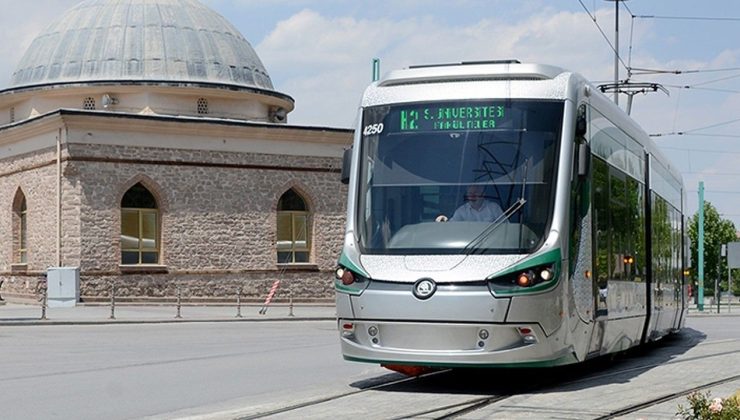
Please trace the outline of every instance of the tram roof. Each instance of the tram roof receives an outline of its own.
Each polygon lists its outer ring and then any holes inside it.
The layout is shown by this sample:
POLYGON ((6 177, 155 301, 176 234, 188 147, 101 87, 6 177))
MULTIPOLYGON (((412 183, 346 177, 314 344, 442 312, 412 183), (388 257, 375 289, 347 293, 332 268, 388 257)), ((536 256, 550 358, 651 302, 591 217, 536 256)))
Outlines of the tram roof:
POLYGON ((477 62, 415 66, 391 71, 368 87, 363 98, 362 107, 395 103, 407 103, 436 100, 510 98, 562 100, 575 97, 576 93, 575 86, 588 82, 576 74, 554 66, 538 64, 523 64, 513 60, 489 62, 477 62))
POLYGON ((413 66, 388 72, 384 77, 370 85, 365 92, 362 102, 363 107, 393 103, 407 103, 434 100, 509 98, 558 100, 577 99, 579 95, 579 90, 588 86, 590 90, 591 102, 634 138, 682 185, 682 177, 680 173, 660 151, 655 143, 641 127, 629 116, 581 75, 556 66, 532 63, 521 63, 517 60, 499 60, 413 66))

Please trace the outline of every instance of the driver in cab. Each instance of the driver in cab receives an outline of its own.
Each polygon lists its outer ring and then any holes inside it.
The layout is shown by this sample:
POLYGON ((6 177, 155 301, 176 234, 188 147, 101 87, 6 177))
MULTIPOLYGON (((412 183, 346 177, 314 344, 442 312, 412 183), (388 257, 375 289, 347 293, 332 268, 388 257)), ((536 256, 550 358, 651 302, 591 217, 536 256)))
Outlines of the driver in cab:
POLYGON ((444 215, 440 215, 435 219, 437 222, 456 221, 466 221, 489 222, 493 222, 503 214, 501 207, 496 203, 485 198, 483 194, 485 188, 481 185, 468 185, 465 196, 466 202, 456 209, 451 219, 444 215))

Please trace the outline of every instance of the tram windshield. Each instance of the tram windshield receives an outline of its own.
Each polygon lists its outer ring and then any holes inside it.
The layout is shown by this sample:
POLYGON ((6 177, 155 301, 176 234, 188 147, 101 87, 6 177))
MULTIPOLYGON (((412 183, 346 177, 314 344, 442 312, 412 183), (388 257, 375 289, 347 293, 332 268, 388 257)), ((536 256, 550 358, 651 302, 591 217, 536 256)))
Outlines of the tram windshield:
POLYGON ((364 252, 379 254, 529 253, 541 245, 552 214, 557 153, 563 117, 564 102, 521 100, 476 100, 465 101, 417 103, 366 108, 363 115, 360 186, 357 214, 360 240, 364 252))

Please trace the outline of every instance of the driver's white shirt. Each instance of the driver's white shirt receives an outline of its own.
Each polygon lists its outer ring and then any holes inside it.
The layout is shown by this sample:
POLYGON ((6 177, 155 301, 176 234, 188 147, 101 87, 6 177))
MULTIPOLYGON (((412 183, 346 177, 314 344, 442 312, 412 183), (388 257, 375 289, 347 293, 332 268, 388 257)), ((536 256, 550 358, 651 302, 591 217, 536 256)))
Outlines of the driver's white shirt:
POLYGON ((497 218, 504 213, 503 212, 499 205, 492 201, 484 200, 480 208, 476 210, 472 207, 470 202, 467 202, 458 208, 450 219, 452 221, 468 221, 493 222, 497 218))

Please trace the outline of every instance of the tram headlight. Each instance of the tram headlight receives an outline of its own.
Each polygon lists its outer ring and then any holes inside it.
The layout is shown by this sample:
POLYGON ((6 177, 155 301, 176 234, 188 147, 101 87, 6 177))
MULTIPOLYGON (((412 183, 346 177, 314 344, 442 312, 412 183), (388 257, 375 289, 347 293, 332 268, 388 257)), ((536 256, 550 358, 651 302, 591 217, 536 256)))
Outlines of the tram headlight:
POLYGON ((554 277, 554 273, 552 269, 550 268, 543 268, 539 273, 540 278, 544 281, 548 281, 552 279, 554 277))
POLYGON ((530 270, 522 273, 517 277, 517 284, 521 287, 527 287, 532 286, 535 280, 535 276, 534 273, 530 270))
POLYGON ((336 281, 341 284, 345 286, 349 286, 358 283, 363 284, 364 287, 366 278, 353 272, 345 267, 339 266, 334 271, 336 281))
POLYGON ((489 283, 492 289, 499 292, 504 292, 508 290, 525 289, 556 280, 558 270, 555 263, 533 267, 519 271, 515 271, 495 278, 489 279, 489 283))
POLYGON ((349 270, 345 269, 346 268, 339 266, 335 271, 335 278, 345 285, 352 285, 355 281, 355 277, 353 273, 349 270))

